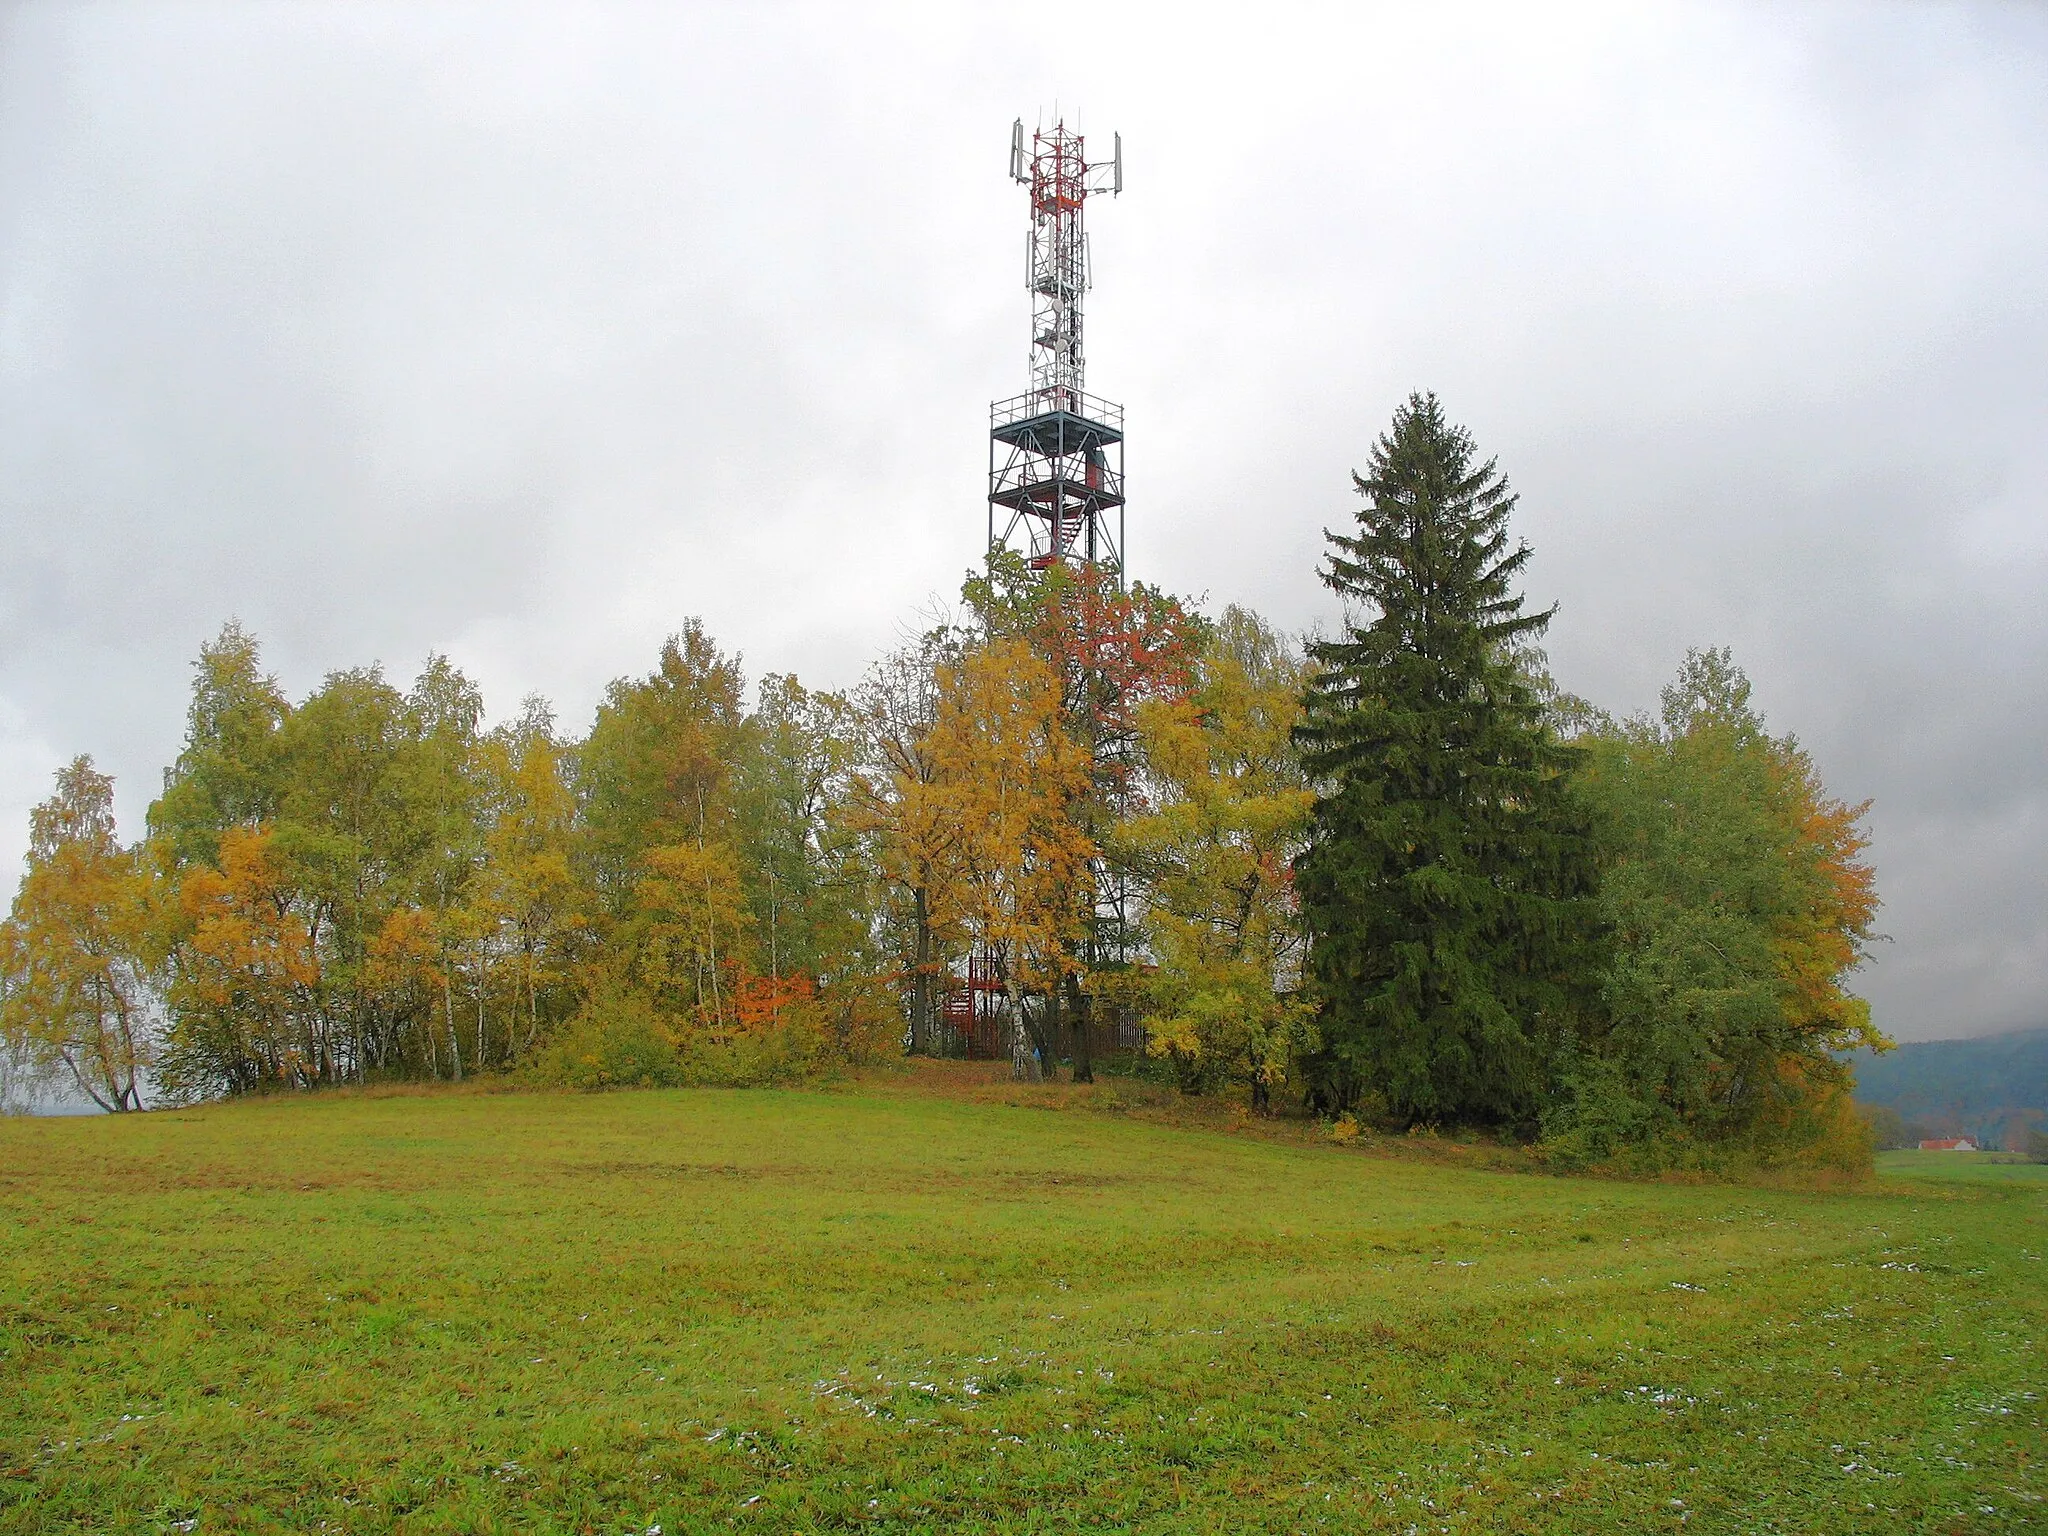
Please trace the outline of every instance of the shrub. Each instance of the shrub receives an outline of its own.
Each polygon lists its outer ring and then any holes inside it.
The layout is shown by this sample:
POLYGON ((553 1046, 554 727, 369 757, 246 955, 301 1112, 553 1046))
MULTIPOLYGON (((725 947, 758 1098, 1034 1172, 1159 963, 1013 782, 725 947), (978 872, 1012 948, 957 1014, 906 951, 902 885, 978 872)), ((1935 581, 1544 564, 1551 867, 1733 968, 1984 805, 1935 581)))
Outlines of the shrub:
POLYGON ((624 985, 609 985, 594 993, 556 1039, 536 1059, 532 1073, 543 1082, 588 1090, 627 1086, 671 1086, 685 1081, 684 1067, 671 1036, 663 1027, 651 1001, 642 991, 624 985))
POLYGON ((904 1024, 893 983, 888 976, 862 973, 836 978, 821 989, 816 1006, 824 1040, 838 1060, 850 1066, 866 1066, 901 1055, 905 1045, 904 1024))
POLYGON ((1824 1170, 1861 1176, 1871 1170, 1874 1133, 1843 1084, 1798 1058, 1779 1062, 1769 1105, 1738 1132, 1706 1135, 1667 1109, 1635 1093, 1612 1063, 1580 1056, 1567 1077, 1557 1105, 1543 1118, 1542 1156, 1560 1171, 1602 1166, 1629 1173, 1685 1172, 1728 1177, 1765 1170, 1824 1170))
POLYGON ((758 1087, 813 1081, 850 1065, 869 1065, 901 1049, 901 1022, 884 978, 855 977, 817 991, 806 977, 773 983, 758 977, 735 989, 734 1022, 723 1028, 707 1028, 701 1018, 664 1013, 647 990, 617 976, 599 976, 579 1013, 534 1060, 530 1073, 539 1082, 588 1090, 621 1087, 701 1086, 758 1087))
POLYGON ((1629 1080, 1622 1065, 1611 1058, 1570 1051, 1561 1070, 1558 1096, 1541 1120, 1542 1142, 1549 1159, 1560 1167, 1575 1168, 1612 1161, 1627 1151, 1633 1160, 1662 1165, 1683 1138, 1682 1124, 1655 1098, 1641 1094, 1629 1080))

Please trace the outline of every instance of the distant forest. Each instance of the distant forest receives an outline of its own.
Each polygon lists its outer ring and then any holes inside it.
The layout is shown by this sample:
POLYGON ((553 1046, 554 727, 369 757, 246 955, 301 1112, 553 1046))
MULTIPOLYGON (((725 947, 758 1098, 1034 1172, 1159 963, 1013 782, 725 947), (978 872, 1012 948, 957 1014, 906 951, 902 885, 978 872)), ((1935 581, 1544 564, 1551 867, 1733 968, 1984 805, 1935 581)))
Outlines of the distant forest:
POLYGON ((2015 1151, 2027 1150, 2026 1132, 2048 1128, 2048 1027, 1981 1038, 1910 1043, 1880 1055, 1864 1048, 1848 1055, 1860 1102, 1894 1111, 1900 1121, 1895 1129, 1885 1122, 1897 1144, 1911 1145, 1924 1138, 1968 1135, 1981 1145, 2015 1151))
POLYGON ((1878 1043, 1865 1004, 1846 991, 1878 910, 1859 806, 1833 798, 1796 738, 1767 731, 1726 651, 1693 651, 1652 715, 1619 720, 1554 685, 1538 645, 1552 613, 1525 611, 1508 481, 1429 395, 1400 408, 1354 481, 1359 505, 1317 573, 1350 615, 1338 634, 1301 641, 1240 607, 1210 614, 1104 567, 1032 562, 1000 549, 964 585, 962 616, 877 659, 858 688, 834 694, 773 674, 750 689, 738 659, 690 621, 641 675, 613 682, 587 732, 565 731, 542 699, 491 728, 477 687, 441 656, 403 687, 374 666, 339 670, 296 701, 265 671, 257 638, 231 623, 198 656, 184 743, 136 841, 117 835, 110 781, 81 756, 32 815, 27 869, 0 938, 0 1062, 19 1083, 57 1082, 115 1112, 178 1099, 489 1074, 581 1087, 796 1080, 909 1054, 999 1048, 1026 1081, 1114 1068, 1327 1121, 1338 1135, 1469 1128, 1534 1144, 1559 1163, 1868 1162, 1841 1052, 1878 1043))

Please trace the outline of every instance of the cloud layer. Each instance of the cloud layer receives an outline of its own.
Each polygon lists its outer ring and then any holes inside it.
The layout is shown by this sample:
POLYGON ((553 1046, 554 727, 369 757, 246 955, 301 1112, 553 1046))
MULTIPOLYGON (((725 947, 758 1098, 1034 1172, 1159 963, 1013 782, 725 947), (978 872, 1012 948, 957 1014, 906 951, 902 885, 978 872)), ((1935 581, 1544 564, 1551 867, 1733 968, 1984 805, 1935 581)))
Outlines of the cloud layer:
POLYGON ((1096 8, 1082 37, 1037 36, 996 11, 811 8, 180 8, 17 9, 0 20, 0 864, 11 868, 59 758, 87 750, 118 775, 130 829, 179 741, 189 659, 231 613, 253 628, 294 693, 334 667, 449 651, 503 712, 537 689, 579 727, 610 677, 648 668, 661 637, 693 613, 760 670, 842 684, 979 553, 987 401, 1023 383, 1022 197, 1003 175, 1009 119, 1058 110, 1126 141, 1127 195, 1093 207, 1090 387, 1128 404, 1136 573, 1301 626, 1334 617, 1313 575, 1322 529, 1351 515, 1347 472, 1409 388, 1435 388, 1519 485, 1534 599, 1562 603, 1550 650, 1563 683, 1618 711, 1650 706, 1688 645, 1733 645, 1776 729, 1796 731, 1844 798, 1870 798, 1889 943, 1863 981, 1884 1027, 1912 1039, 2048 1022, 2048 371, 2048 16, 2017 8, 1389 8, 1273 11, 1096 8))

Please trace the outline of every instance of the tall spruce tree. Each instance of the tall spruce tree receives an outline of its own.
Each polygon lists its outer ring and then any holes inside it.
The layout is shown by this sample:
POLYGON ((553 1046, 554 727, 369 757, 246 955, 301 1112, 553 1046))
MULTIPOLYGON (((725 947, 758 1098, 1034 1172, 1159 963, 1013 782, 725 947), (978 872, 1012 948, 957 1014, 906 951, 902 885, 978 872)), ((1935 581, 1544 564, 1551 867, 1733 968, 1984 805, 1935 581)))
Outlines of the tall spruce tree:
POLYGON ((1321 1002, 1321 1053, 1311 1066, 1316 1096, 1331 1109, 1376 1100, 1395 1121, 1528 1126, 1542 1107, 1555 1048, 1598 981, 1595 850, 1565 778, 1581 754, 1555 739, 1517 653, 1545 629, 1553 611, 1526 614, 1514 584, 1531 554, 1507 529, 1516 499, 1492 459, 1479 464, 1470 434, 1447 423, 1435 395, 1417 395, 1400 407, 1355 484, 1364 499, 1354 535, 1327 533, 1332 549, 1321 578, 1356 608, 1341 637, 1310 648, 1320 671, 1308 685, 1297 740, 1319 789, 1309 847, 1297 863, 1298 895, 1312 935, 1310 981, 1321 1002))

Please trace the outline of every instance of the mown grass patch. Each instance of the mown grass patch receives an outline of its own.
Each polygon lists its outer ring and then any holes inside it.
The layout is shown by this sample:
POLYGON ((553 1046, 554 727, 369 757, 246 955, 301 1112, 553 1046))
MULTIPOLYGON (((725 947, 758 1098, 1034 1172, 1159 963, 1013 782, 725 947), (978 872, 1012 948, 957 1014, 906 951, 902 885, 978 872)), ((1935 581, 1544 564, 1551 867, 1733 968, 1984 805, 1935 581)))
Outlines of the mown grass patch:
POLYGON ((1549 1179, 1110 1113, 1042 1113, 955 1073, 936 1094, 914 1077, 852 1091, 338 1096, 102 1120, 0 1122, 0 1530, 662 1531, 1970 1531, 2040 1524, 2047 1190, 2037 1183, 1888 1178, 1858 1193, 1549 1179))

